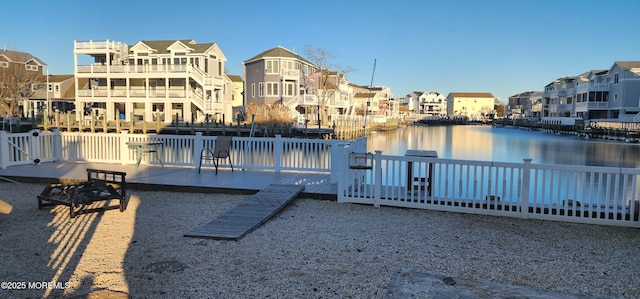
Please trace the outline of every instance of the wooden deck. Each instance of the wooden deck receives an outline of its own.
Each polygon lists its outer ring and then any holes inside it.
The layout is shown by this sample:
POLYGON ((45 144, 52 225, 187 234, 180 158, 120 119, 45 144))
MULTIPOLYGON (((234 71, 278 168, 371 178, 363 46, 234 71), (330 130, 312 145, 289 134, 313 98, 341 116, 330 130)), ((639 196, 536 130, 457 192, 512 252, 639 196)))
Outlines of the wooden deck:
POLYGON ((69 182, 86 180, 86 168, 126 172, 128 185, 130 189, 195 192, 215 192, 253 194, 268 187, 272 184, 305 186, 301 196, 336 200, 337 196, 337 184, 330 184, 330 175, 326 173, 284 172, 247 170, 236 169, 232 172, 229 168, 221 167, 217 176, 213 167, 203 168, 201 174, 196 167, 179 167, 142 165, 136 170, 135 165, 125 165, 109 163, 59 162, 49 163, 33 164, 18 166, 12 166, 5 169, 0 169, 0 183, 6 182, 3 178, 20 182, 50 183, 59 182, 69 182))
POLYGON ((264 223, 277 213, 302 192, 305 186, 295 185, 280 185, 272 184, 252 196, 244 202, 231 210, 210 222, 194 229, 183 236, 188 237, 195 237, 215 239, 234 240, 238 240, 264 223))

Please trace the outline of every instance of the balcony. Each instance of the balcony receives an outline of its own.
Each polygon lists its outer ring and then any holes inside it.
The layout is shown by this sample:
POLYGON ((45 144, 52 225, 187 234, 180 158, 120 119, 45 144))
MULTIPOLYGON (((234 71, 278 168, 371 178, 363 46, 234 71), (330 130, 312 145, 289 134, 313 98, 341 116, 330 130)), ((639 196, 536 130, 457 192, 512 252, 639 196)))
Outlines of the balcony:
POLYGON ((300 71, 298 70, 283 69, 282 72, 282 76, 284 80, 299 80, 300 78, 300 71))
POLYGON ((121 42, 109 41, 110 40, 96 41, 91 40, 89 41, 74 41, 74 52, 79 53, 77 52, 86 53, 95 53, 94 49, 95 50, 99 50, 99 52, 104 53, 106 49, 107 51, 122 52, 127 52, 127 45, 121 42))
POLYGON ((576 89, 577 93, 583 93, 593 91, 608 91, 609 89, 609 83, 591 83, 587 84, 582 84, 577 86, 576 89))

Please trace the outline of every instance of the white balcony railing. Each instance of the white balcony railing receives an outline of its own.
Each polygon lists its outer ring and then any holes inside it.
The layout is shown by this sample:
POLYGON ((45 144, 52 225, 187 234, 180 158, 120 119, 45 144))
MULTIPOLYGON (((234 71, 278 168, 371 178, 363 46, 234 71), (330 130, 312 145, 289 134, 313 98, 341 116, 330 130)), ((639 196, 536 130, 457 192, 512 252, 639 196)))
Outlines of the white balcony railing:
POLYGON ((608 91, 609 89, 609 83, 591 83, 587 84, 581 84, 576 86, 576 92, 578 93, 582 93, 592 91, 608 91))

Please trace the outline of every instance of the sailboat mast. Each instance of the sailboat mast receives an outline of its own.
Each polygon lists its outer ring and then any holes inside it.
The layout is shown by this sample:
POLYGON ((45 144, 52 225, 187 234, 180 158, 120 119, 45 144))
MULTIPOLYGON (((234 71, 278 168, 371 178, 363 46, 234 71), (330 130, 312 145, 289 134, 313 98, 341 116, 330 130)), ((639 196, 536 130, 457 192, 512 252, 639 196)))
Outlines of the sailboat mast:
POLYGON ((375 71, 377 59, 374 59, 373 72, 372 70, 371 82, 369 86, 369 91, 366 104, 364 119, 363 130, 363 136, 366 136, 366 125, 371 96, 372 89, 375 71))

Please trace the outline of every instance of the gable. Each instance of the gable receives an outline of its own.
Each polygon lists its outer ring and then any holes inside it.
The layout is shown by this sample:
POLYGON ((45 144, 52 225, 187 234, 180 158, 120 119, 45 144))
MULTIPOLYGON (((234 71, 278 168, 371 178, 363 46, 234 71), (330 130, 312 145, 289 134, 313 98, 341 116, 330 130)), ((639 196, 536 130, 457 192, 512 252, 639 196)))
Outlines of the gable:
POLYGON ((174 42, 165 49, 169 52, 181 52, 183 51, 187 53, 188 53, 194 50, 186 44, 179 40, 174 42))
POLYGON ((244 62, 249 63, 258 60, 270 58, 291 58, 299 60, 313 66, 316 66, 304 58, 293 52, 281 46, 276 47, 271 49, 266 50, 244 62))

